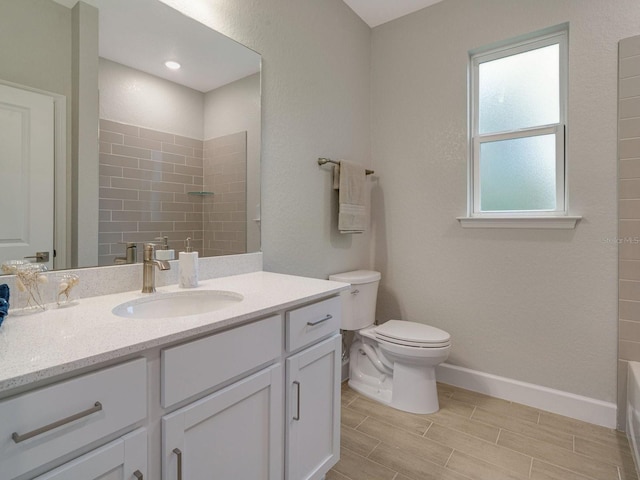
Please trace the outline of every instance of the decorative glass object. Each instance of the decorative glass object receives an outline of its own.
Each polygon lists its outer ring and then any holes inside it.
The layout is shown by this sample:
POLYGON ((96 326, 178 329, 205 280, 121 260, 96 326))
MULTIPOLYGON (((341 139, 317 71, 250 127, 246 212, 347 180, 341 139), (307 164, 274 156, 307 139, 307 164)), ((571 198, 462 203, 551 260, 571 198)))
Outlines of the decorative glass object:
POLYGON ((53 276, 53 287, 54 297, 53 302, 58 307, 65 307, 70 306, 76 303, 78 298, 77 293, 78 291, 76 287, 79 283, 79 279, 78 275, 70 273, 61 273, 53 276))
POLYGON ((22 260, 11 260, 2 264, 0 268, 4 274, 15 275, 15 280, 16 292, 12 291, 11 299, 11 309, 9 313, 18 315, 32 313, 39 311, 45 310, 45 304, 42 292, 48 282, 47 276, 44 273, 48 270, 44 264, 32 263, 22 260))

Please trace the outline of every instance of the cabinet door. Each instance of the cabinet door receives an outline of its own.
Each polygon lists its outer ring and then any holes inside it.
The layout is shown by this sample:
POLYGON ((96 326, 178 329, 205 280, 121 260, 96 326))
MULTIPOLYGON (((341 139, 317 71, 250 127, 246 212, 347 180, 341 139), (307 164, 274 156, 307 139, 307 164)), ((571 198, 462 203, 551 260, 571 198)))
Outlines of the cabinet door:
POLYGON ((340 363, 341 341, 340 335, 336 335, 328 339, 302 351, 286 360, 287 395, 286 430, 286 478, 290 480, 310 480, 321 479, 339 459, 340 425, 340 363))
POLYGON ((167 480, 235 479, 268 480, 282 479, 283 461, 283 405, 282 368, 280 364, 276 364, 172 413, 162 418, 162 479, 167 480))
POLYGON ((92 451, 49 472, 35 478, 35 480, 145 480, 147 470, 147 434, 145 429, 140 429, 92 451))

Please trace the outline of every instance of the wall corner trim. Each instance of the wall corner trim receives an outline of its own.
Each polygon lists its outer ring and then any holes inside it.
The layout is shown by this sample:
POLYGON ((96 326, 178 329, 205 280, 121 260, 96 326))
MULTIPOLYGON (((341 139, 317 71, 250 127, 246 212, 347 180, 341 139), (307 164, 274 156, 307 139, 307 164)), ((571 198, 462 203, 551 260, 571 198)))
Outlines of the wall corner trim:
POLYGON ((447 384, 526 405, 542 410, 598 425, 614 429, 616 428, 616 404, 538 385, 498 376, 445 363, 437 367, 436 374, 438 381, 447 384))

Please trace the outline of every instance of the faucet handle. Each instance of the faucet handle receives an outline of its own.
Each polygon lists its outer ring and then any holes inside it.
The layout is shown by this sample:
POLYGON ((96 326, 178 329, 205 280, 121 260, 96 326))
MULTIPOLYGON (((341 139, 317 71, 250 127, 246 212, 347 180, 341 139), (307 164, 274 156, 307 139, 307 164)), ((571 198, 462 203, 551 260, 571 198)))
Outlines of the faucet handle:
POLYGON ((160 240, 162 243, 163 244, 158 246, 160 246, 162 250, 168 250, 169 248, 168 240, 168 236, 164 235, 163 237, 162 235, 160 236, 155 238, 154 240, 160 240))
POLYGON ((157 245, 157 244, 149 242, 145 242, 144 245, 143 249, 144 255, 144 260, 146 261, 150 261, 155 259, 155 249, 157 245))

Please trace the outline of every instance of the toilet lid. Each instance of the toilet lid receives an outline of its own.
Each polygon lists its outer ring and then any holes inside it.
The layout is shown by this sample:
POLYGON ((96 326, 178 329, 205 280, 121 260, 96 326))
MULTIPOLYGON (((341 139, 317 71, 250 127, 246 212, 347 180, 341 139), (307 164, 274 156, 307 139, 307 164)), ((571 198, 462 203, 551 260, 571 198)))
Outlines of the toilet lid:
POLYGON ((440 329, 424 324, 414 322, 394 320, 390 320, 374 329, 376 337, 382 340, 403 345, 421 347, 429 347, 434 348, 450 345, 450 335, 446 332, 440 329))

